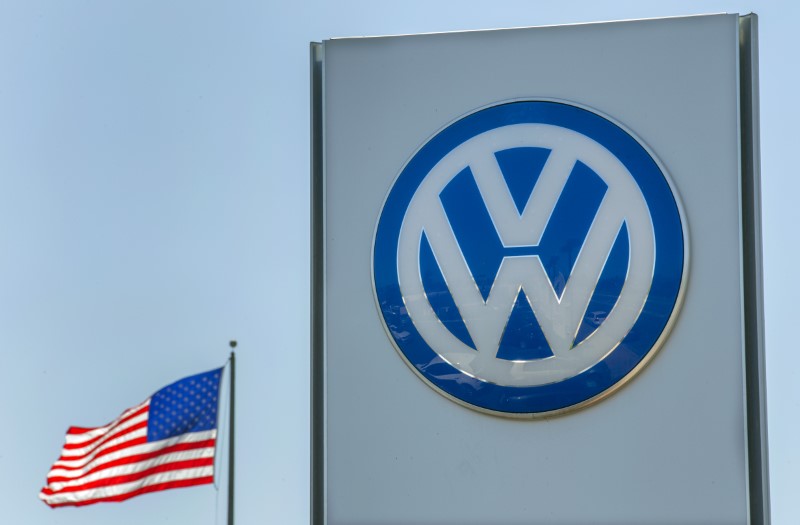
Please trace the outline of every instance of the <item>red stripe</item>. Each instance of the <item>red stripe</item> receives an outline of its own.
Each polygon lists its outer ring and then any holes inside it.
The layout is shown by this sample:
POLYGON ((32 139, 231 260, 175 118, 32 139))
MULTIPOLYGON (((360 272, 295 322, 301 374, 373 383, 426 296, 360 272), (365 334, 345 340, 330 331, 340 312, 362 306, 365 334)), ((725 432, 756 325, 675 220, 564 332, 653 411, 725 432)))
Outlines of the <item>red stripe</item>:
MULTIPOLYGON (((123 419, 119 421, 115 420, 105 425, 98 427, 79 427, 75 426, 69 427, 67 431, 67 435, 78 435, 92 431, 101 428, 108 427, 119 424, 148 410, 149 410, 149 404, 145 404, 145 405, 136 410, 135 412, 130 414, 123 419)), ((123 412, 123 414, 129 410, 134 407, 132 407, 123 412)))
MULTIPOLYGON (((96 459, 104 456, 110 453, 133 446, 146 443, 147 441, 146 435, 141 437, 132 439, 104 449, 96 452, 92 459, 96 459)), ((55 465, 51 468, 57 468, 69 470, 77 470, 85 467, 89 462, 81 466, 69 466, 55 465)), ((77 460, 84 459, 87 457, 70 457, 64 458, 63 456, 58 460, 77 460)))
POLYGON ((54 482, 61 482, 78 480, 93 473, 118 466, 135 463, 148 460, 164 454, 170 453, 210 447, 215 447, 215 439, 211 439, 189 443, 180 443, 158 450, 147 453, 138 454, 122 458, 99 465, 90 469, 80 476, 76 477, 55 476, 46 478, 48 485, 54 482))
POLYGON ((49 495, 61 494, 110 486, 128 483, 140 480, 149 476, 160 473, 199 467, 212 466, 214 461, 213 457, 209 458, 202 458, 173 462, 153 467, 137 473, 106 478, 87 483, 80 485, 67 487, 57 491, 54 491, 46 487, 41 490, 42 494, 49 495))
POLYGON ((52 504, 45 501, 51 508, 66 506, 83 506, 101 502, 120 502, 139 495, 169 489, 194 486, 213 483, 213 476, 183 480, 178 480, 156 484, 141 488, 131 492, 115 496, 91 499, 74 502, 67 502, 52 504))

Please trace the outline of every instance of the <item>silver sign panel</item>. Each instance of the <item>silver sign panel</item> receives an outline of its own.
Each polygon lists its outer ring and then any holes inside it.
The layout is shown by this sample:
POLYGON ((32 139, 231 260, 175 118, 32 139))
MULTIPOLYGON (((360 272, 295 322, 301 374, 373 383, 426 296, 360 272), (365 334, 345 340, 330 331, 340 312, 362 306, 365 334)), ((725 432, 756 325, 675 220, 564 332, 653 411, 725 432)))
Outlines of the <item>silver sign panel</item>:
POLYGON ((680 18, 461 33, 328 40, 312 47, 312 520, 316 524, 687 524, 768 522, 760 274, 755 16, 718 15, 680 18))

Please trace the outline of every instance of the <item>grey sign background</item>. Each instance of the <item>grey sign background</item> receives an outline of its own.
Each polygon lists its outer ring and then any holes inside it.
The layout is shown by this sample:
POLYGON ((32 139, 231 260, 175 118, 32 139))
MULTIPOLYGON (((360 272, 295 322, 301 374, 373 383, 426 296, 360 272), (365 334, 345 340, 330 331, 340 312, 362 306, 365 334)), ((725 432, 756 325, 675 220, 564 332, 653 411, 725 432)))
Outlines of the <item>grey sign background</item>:
POLYGON ((324 274, 317 281, 315 348, 324 350, 314 372, 314 383, 324 389, 314 408, 313 423, 324 444, 317 446, 313 476, 322 485, 313 519, 331 524, 608 523, 624 524, 747 523, 749 494, 744 374, 742 230, 740 172, 738 15, 712 16, 510 30, 327 41, 313 50, 323 65, 317 92, 325 103, 318 122, 325 138, 316 151, 315 168, 324 171, 324 187, 316 202, 315 235, 324 239, 324 274), (608 399, 576 413, 541 421, 514 421, 473 412, 440 396, 416 377, 397 354, 382 327, 372 294, 370 259, 373 233, 383 200, 399 170, 418 147, 445 125, 480 106, 517 98, 556 98, 594 108, 627 126, 655 153, 670 175, 682 200, 690 238, 689 281, 682 310, 661 352, 633 381, 608 399))

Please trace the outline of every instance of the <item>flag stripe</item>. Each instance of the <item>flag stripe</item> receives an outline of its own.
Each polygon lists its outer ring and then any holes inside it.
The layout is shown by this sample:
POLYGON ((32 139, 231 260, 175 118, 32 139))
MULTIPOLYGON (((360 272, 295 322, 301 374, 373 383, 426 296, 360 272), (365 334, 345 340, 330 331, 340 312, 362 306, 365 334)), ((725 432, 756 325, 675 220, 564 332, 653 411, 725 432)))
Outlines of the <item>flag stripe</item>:
POLYGON ((146 435, 147 433, 148 413, 146 410, 144 414, 138 415, 133 419, 127 419, 124 425, 112 429, 100 439, 91 445, 76 449, 70 449, 62 448, 62 453, 58 460, 76 460, 88 456, 94 452, 101 450, 109 446, 112 446, 125 440, 125 436, 132 437, 146 435), (130 435, 135 433, 135 436, 130 435))
POLYGON ((146 437, 137 438, 136 442, 122 443, 114 447, 100 451, 92 458, 88 460, 70 461, 57 461, 53 466, 53 471, 57 468, 63 470, 79 470, 89 468, 94 464, 98 464, 106 461, 110 461, 122 457, 159 450, 163 447, 168 447, 177 443, 191 443, 216 438, 216 430, 208 431, 190 433, 151 443, 147 443, 146 437))
POLYGON ((198 468, 160 473, 137 481, 122 485, 116 485, 83 491, 58 494, 49 496, 40 493, 40 498, 46 503, 52 507, 71 505, 80 506, 105 501, 122 501, 137 495, 165 489, 213 483, 213 470, 211 466, 198 468))
POLYGON ((65 457, 62 455, 55 463, 55 465, 66 466, 83 466, 95 458, 114 451, 130 446, 147 442, 147 428, 136 430, 119 438, 106 443, 102 446, 88 454, 77 457, 65 457))
POLYGON ((213 449, 215 445, 215 439, 194 442, 182 442, 151 452, 135 453, 139 450, 153 447, 147 445, 132 447, 114 454, 110 454, 80 469, 66 469, 60 468, 51 470, 47 477, 48 484, 76 479, 89 474, 110 468, 155 458, 162 454, 202 449, 213 449))
POLYGON ((200 467, 213 466, 214 457, 198 457, 173 461, 160 461, 168 459, 161 456, 158 461, 129 465, 83 478, 66 483, 55 483, 44 489, 42 493, 48 495, 63 493, 74 492, 112 485, 119 485, 139 480, 159 473, 200 467))
POLYGON ((149 407, 149 397, 146 401, 126 411, 119 417, 107 425, 100 427, 90 429, 78 427, 70 427, 67 432, 65 442, 69 444, 87 444, 92 441, 98 439, 117 426, 148 411, 149 407))
POLYGON ((123 413, 114 420, 106 425, 98 427, 84 427, 72 426, 68 428, 67 434, 80 438, 82 434, 84 437, 99 434, 106 430, 117 422, 128 416, 149 402, 149 397, 148 400, 140 404, 125 410, 123 413))
POLYGON ((98 446, 115 435, 124 430, 148 420, 148 407, 144 407, 141 411, 115 424, 102 434, 94 437, 88 440, 78 441, 66 439, 63 448, 64 450, 77 451, 88 449, 98 446))
POLYGON ((62 459, 71 459, 83 457, 95 450, 101 449, 106 444, 115 441, 119 443, 119 439, 138 430, 146 429, 148 423, 147 412, 135 419, 129 421, 123 426, 121 426, 108 433, 90 445, 81 447, 74 444, 65 444, 62 450, 62 459))

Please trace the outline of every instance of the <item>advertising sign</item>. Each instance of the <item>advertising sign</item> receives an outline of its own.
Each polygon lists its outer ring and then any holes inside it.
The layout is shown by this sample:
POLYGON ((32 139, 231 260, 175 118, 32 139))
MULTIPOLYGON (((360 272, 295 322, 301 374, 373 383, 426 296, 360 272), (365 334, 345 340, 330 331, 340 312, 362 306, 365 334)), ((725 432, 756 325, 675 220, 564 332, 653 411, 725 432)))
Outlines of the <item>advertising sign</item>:
POLYGON ((584 523, 647 524, 768 523, 758 196, 757 87, 754 16, 715 15, 682 18, 476 32, 329 40, 312 46, 312 522, 316 524, 569 524, 584 523))

